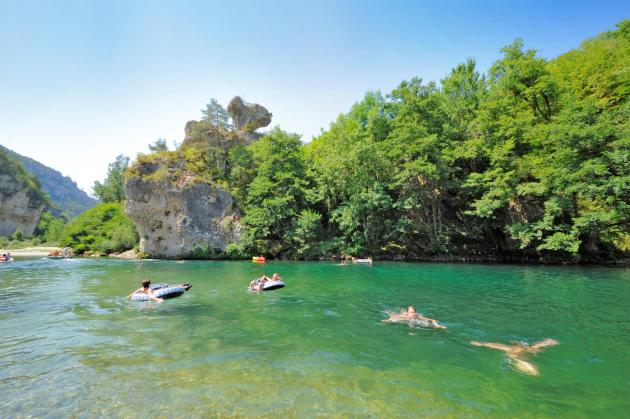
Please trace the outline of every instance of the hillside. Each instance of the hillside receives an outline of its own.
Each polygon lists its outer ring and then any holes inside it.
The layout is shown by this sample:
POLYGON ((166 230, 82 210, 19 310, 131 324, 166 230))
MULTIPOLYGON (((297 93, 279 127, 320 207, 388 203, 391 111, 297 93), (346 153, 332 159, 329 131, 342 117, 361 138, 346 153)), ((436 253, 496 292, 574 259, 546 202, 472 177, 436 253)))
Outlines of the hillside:
POLYGON ((40 163, 30 158, 21 155, 0 145, 0 149, 4 150, 11 156, 21 161, 28 172, 37 177, 43 189, 50 197, 54 206, 58 208, 67 218, 73 218, 84 211, 95 206, 97 201, 89 196, 82 190, 77 185, 71 178, 64 176, 59 172, 40 163))
POLYGON ((42 212, 48 203, 45 194, 42 190, 37 178, 27 172, 21 163, 16 159, 8 155, 4 150, 0 148, 0 236, 10 236, 14 234, 28 236, 32 235, 39 220, 42 212))

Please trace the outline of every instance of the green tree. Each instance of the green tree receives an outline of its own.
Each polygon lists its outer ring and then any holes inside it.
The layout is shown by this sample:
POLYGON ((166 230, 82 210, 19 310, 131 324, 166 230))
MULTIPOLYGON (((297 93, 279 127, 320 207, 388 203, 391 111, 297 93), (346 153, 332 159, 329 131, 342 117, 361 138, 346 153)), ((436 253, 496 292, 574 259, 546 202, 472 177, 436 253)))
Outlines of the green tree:
POLYGON ((201 110, 203 117, 202 119, 206 121, 217 130, 221 129, 226 130, 230 129, 229 116, 226 109, 214 98, 211 98, 210 102, 206 106, 206 108, 201 110))
POLYGON ((168 151, 168 147, 166 139, 162 138, 159 138, 153 143, 149 145, 149 149, 150 151, 156 153, 154 152, 168 151))
POLYGON ((66 225, 60 238, 60 245, 72 247, 75 252, 79 254, 93 252, 107 254, 131 249, 138 244, 138 236, 135 226, 131 220, 124 212, 122 203, 101 203, 81 214, 66 225))
POLYGON ((93 188, 94 193, 103 203, 116 202, 120 202, 125 199, 124 184, 124 172, 127 168, 129 164, 129 158, 122 155, 118 155, 115 161, 109 164, 107 176, 103 182, 95 181, 93 188))
POLYGON ((278 128, 275 128, 263 138, 249 146, 253 163, 256 169, 256 174, 247 188, 247 192, 243 208, 245 213, 243 221, 250 229, 252 246, 254 252, 278 255, 290 249, 292 226, 293 221, 305 204, 305 169, 301 154, 301 143, 298 135, 286 133, 278 128))

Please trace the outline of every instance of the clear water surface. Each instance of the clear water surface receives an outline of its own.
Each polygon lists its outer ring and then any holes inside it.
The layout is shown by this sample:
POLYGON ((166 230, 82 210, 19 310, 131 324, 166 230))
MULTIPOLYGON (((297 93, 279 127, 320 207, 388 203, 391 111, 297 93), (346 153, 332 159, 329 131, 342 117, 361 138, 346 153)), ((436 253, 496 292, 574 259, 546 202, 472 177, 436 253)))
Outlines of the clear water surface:
POLYGON ((60 260, 36 259, 0 265, 0 412, 2 416, 196 416, 205 415, 297 417, 323 415, 397 417, 443 416, 496 417, 626 417, 630 411, 630 270, 625 268, 499 265, 375 263, 373 267, 319 262, 272 262, 264 265, 226 261, 164 261, 60 260), (540 376, 529 376, 512 370, 501 351, 470 346, 469 340, 504 342, 515 340, 536 341, 549 336, 561 342, 531 359, 540 368, 540 376), (182 297, 160 303, 134 302, 122 298, 147 277, 156 282, 193 282, 193 288, 182 297), (401 324, 383 324, 384 311, 401 309, 408 304, 449 326, 445 331, 418 329, 401 324), (261 274, 283 274, 288 287, 258 295, 245 291, 250 280, 261 274))

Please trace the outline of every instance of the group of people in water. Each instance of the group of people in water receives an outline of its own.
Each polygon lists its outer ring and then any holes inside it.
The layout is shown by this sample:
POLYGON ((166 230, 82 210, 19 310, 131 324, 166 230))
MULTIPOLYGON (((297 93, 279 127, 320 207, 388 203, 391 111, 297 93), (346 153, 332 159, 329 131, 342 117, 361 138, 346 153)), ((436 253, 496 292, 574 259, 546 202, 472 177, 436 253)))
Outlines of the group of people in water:
MULTIPOLYGON (((547 338, 539 342, 530 345, 525 342, 514 342, 510 345, 506 345, 498 343, 471 341, 472 346, 485 347, 504 351, 511 366, 521 372, 531 375, 539 375, 538 368, 525 357, 529 354, 536 354, 545 347, 559 345, 558 340, 547 338)), ((407 323, 410 327, 415 326, 428 327, 438 329, 447 329, 447 327, 439 324, 437 320, 426 317, 416 311, 414 307, 410 305, 407 309, 399 313, 388 313, 390 317, 381 321, 385 323, 407 323)))
POLYGON ((255 291, 259 293, 263 290, 264 286, 269 282, 275 282, 282 281, 282 277, 278 273, 274 273, 271 278, 265 275, 259 278, 254 279, 249 286, 249 291, 255 291))
POLYGON ((0 262, 8 262, 13 261, 13 260, 10 253, 5 253, 0 256, 0 262))
MULTIPOLYGON (((538 368, 525 357, 529 354, 536 354, 546 347, 558 345, 560 343, 550 337, 531 345, 524 342, 514 342, 510 345, 506 345, 498 343, 471 341, 472 346, 485 347, 504 351, 511 366, 521 372, 531 375, 538 375, 538 368)), ((447 329, 447 327, 439 323, 438 320, 427 317, 417 312, 413 305, 409 305, 406 310, 397 313, 391 312, 386 312, 390 317, 381 321, 384 323, 407 323, 410 327, 417 326, 438 329, 447 329)), ((278 273, 274 273, 271 278, 265 275, 252 281, 249 285, 249 290, 259 293, 264 289, 265 284, 274 281, 282 281, 282 277, 278 273)), ((156 296, 151 286, 150 280, 146 279, 142 282, 142 286, 128 295, 129 298, 138 293, 147 295, 149 300, 159 302, 164 300, 156 296)), ((174 286, 183 287, 186 291, 192 286, 190 283, 180 284, 174 286)))

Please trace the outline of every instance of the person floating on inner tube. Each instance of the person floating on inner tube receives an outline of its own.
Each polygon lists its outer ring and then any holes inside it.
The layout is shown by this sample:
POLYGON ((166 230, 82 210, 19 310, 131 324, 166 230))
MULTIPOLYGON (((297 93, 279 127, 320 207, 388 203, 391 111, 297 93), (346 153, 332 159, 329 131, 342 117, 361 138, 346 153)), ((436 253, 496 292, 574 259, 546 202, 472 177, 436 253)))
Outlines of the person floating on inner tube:
MULTIPOLYGON (((150 288, 151 280, 145 279, 142 283, 142 287, 136 290, 129 294, 127 298, 131 298, 134 294, 139 293, 148 295, 149 300, 159 302, 165 301, 163 299, 155 296, 154 291, 150 288)), ((175 286, 182 287, 187 291, 193 286, 189 282, 184 284, 173 285, 175 286)))
POLYGON ((501 350, 505 352, 511 365, 517 370, 530 375, 538 375, 538 369, 534 364, 522 358, 529 353, 536 354, 543 348, 549 346, 554 346, 560 343, 554 339, 547 338, 532 345, 530 345, 524 342, 512 342, 512 345, 507 345, 496 343, 471 341, 470 343, 475 346, 486 347, 501 350))
POLYGON ((277 273, 273 273, 272 278, 270 278, 265 275, 250 282, 249 289, 251 291, 256 291, 258 294, 262 291, 265 284, 270 281, 280 281, 282 280, 281 276, 277 273))
POLYGON ((419 325, 425 327, 431 327, 439 329, 446 329, 447 327, 439 324, 437 320, 425 317, 421 314, 416 312, 415 308, 411 304, 407 309, 407 310, 400 313, 388 313, 390 316, 390 318, 382 320, 382 322, 389 323, 398 323, 402 322, 410 324, 408 326, 419 325))

